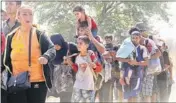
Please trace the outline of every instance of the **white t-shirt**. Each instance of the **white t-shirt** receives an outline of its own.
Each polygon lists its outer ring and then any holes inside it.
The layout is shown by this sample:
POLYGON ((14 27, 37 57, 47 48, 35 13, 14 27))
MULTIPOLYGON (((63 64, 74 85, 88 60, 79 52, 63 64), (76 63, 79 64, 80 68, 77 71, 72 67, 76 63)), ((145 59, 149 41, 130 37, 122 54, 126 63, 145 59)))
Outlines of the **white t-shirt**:
POLYGON ((90 59, 90 57, 86 56, 83 57, 83 56, 78 55, 76 59, 76 63, 78 66, 78 70, 76 74, 76 82, 75 80, 74 88, 86 90, 94 90, 94 84, 93 75, 90 69, 93 69, 88 66, 87 67, 85 71, 84 72, 82 71, 80 66, 79 65, 83 63, 87 63, 91 62, 90 59))

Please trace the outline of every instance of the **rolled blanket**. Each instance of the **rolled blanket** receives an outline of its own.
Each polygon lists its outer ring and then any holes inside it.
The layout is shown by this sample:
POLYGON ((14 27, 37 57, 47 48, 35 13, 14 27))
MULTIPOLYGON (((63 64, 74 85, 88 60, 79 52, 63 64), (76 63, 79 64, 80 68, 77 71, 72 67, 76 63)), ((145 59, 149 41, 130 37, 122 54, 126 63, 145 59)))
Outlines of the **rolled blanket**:
POLYGON ((126 58, 134 51, 135 47, 133 43, 131 42, 131 38, 129 37, 125 39, 119 49, 116 54, 116 57, 125 58, 126 58))

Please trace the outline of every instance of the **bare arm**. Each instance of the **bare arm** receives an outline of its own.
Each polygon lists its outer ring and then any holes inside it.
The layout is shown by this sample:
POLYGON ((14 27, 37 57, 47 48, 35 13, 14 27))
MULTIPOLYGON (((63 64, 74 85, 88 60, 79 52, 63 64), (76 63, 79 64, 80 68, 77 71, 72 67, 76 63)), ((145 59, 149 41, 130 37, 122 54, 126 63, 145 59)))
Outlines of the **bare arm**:
POLYGON ((121 62, 130 62, 130 59, 126 59, 117 57, 114 59, 117 60, 121 62))
POLYGON ((92 36, 90 39, 93 43, 97 49, 100 53, 104 53, 105 52, 105 48, 104 45, 103 45, 100 43, 92 36))
POLYGON ((91 26, 92 23, 91 18, 89 17, 87 17, 88 25, 88 27, 91 31, 92 25, 91 26))
POLYGON ((159 49, 157 49, 155 54, 151 55, 150 59, 155 59, 160 57, 161 55, 161 53, 159 49))
POLYGON ((105 49, 104 45, 98 42, 93 36, 90 30, 88 28, 87 33, 87 34, 89 38, 95 46, 100 53, 104 53, 106 49, 105 49))
POLYGON ((173 80, 172 76, 173 72, 172 74, 173 63, 170 57, 169 62, 170 60, 170 65, 168 69, 169 71, 171 80, 173 80))
POLYGON ((138 62, 137 61, 136 65, 143 66, 147 66, 148 64, 148 58, 145 58, 144 61, 138 62))
POLYGON ((78 21, 76 21, 76 35, 78 35, 78 31, 79 25, 78 21))

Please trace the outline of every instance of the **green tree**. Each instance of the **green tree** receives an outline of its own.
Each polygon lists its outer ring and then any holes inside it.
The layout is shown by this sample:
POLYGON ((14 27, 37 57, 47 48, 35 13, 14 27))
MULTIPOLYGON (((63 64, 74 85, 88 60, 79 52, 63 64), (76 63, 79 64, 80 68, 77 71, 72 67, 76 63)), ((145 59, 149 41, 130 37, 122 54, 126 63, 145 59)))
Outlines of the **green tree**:
POLYGON ((56 32, 63 34, 66 39, 70 41, 73 41, 73 37, 75 34, 75 16, 74 16, 72 11, 73 9, 76 5, 80 5, 89 7, 90 8, 86 11, 90 10, 94 11, 96 15, 89 13, 96 21, 98 25, 98 35, 103 36, 107 33, 111 33, 115 34, 114 36, 120 40, 124 38, 121 34, 127 33, 128 30, 137 22, 144 21, 148 26, 148 22, 145 21, 149 20, 153 15, 158 15, 161 19, 167 22, 168 22, 168 13, 166 12, 167 8, 167 2, 73 2, 69 1, 71 2, 66 1, 68 2, 32 2, 27 4, 33 7, 34 7, 37 19, 39 24, 42 25, 46 25, 48 29, 47 31, 48 31, 50 35, 56 32))

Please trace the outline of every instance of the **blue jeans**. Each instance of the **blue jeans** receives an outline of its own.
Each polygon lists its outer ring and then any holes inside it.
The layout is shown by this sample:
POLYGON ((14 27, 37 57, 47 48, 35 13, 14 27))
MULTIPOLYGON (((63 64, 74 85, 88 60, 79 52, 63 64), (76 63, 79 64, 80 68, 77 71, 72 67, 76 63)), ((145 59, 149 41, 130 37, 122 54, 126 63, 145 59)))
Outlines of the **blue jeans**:
POLYGON ((98 36, 97 35, 98 29, 95 29, 91 30, 91 31, 94 37, 98 36))

